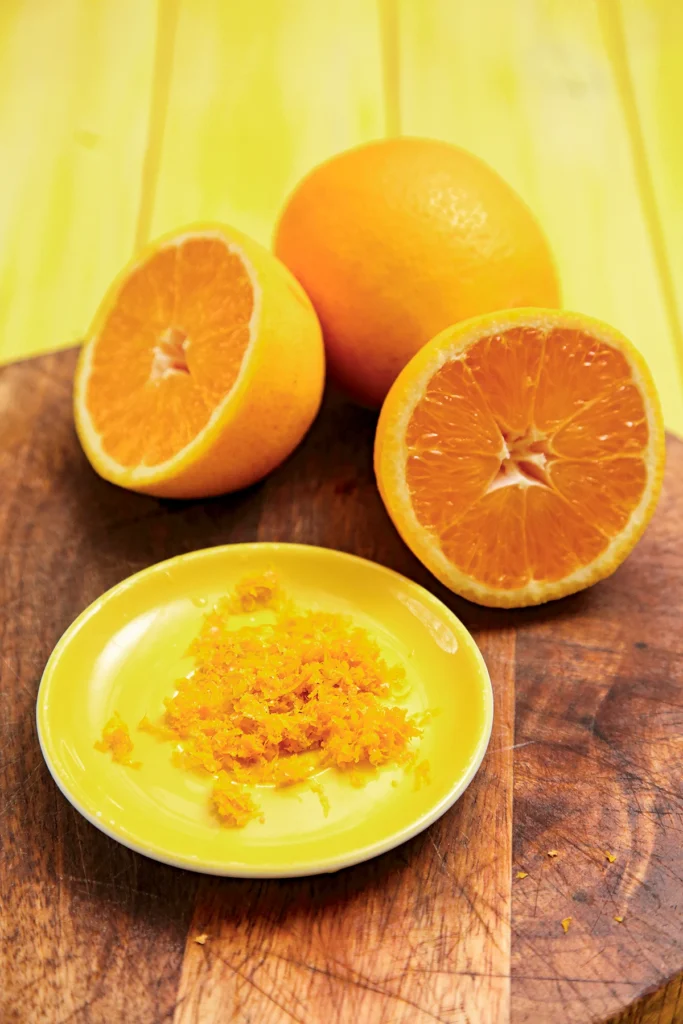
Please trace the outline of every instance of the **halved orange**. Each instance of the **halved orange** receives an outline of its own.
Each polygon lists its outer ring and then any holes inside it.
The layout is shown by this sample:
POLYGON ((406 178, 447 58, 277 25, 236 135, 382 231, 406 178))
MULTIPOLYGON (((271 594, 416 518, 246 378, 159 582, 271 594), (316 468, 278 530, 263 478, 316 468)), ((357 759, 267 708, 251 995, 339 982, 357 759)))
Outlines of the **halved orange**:
POLYGON ((660 406, 648 367, 631 343, 613 328, 583 315, 554 310, 522 309, 484 315, 443 331, 414 357, 395 382, 382 409, 376 438, 375 469, 384 504, 404 540, 434 575, 455 592, 484 605, 511 607, 538 604, 579 590, 611 574, 635 546, 654 510, 662 483, 665 444, 660 406))
POLYGON ((99 309, 82 350, 75 377, 74 407, 77 431, 87 457, 102 477, 133 490, 169 497, 205 496, 238 489, 255 482, 279 464, 298 444, 318 411, 324 382, 324 358, 320 326, 309 299, 293 276, 274 255, 236 230, 220 225, 198 225, 164 237, 148 246, 117 278, 99 309))

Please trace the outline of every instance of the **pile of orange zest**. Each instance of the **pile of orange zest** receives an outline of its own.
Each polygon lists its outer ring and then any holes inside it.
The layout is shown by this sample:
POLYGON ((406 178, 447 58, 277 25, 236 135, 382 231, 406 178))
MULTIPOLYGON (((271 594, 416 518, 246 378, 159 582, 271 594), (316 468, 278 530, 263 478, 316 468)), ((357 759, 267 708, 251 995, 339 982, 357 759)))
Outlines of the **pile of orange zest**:
POLYGON ((284 604, 285 599, 276 575, 273 570, 267 570, 258 576, 248 577, 237 583, 233 596, 223 603, 223 610, 233 614, 249 614, 263 609, 277 610, 284 604))
POLYGON ((233 782, 222 772, 213 788, 211 796, 212 807, 221 822, 229 827, 242 828, 251 820, 261 817, 259 809, 246 787, 233 782))
MULTIPOLYGON (((414 756, 409 741, 421 735, 421 728, 406 710, 388 701, 406 686, 404 669, 387 665, 376 642, 346 616, 316 611, 299 612, 284 596, 274 574, 270 573, 244 581, 205 618, 201 630, 187 652, 195 662, 194 670, 178 682, 174 696, 165 700, 164 726, 179 744, 174 763, 191 770, 225 774, 232 784, 267 784, 280 787, 308 781, 323 769, 333 768, 346 772, 352 784, 363 784, 367 771, 389 764, 407 764, 414 756), (236 624, 233 615, 267 611, 258 623, 236 624)), ((213 808, 223 822, 238 827, 257 815, 255 806, 221 781, 213 795, 213 808)))
POLYGON ((133 743, 130 737, 128 726, 121 718, 116 711, 103 728, 101 740, 95 741, 94 748, 104 753, 111 752, 113 761, 137 769, 141 768, 141 762, 135 762, 131 760, 130 755, 133 750, 133 743))

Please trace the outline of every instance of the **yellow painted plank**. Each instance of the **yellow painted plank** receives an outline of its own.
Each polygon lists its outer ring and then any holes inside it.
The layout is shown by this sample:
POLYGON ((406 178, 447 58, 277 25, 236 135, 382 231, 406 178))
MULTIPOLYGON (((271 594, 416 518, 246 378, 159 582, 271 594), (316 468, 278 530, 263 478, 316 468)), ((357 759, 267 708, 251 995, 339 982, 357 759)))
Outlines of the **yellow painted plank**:
POLYGON ((156 4, 151 0, 6 0, 0 4, 0 141, 0 360, 4 361, 75 343, 83 333, 107 284, 132 253, 143 159, 146 145, 156 25, 156 4))
POLYGON ((641 177, 641 189, 657 256, 661 283, 678 358, 678 375, 683 389, 683 38, 683 3, 665 0, 601 0, 605 30, 617 77, 621 83, 624 106, 629 110, 633 141, 641 177))
POLYGON ((285 198, 300 176, 331 153, 384 133, 380 31, 377 5, 367 0, 251 0, 247 3, 225 3, 218 0, 182 0, 176 40, 174 69, 158 185, 151 225, 153 235, 196 220, 213 219, 230 223, 269 245, 274 222, 285 198))
POLYGON ((565 306, 603 318, 621 329, 643 352, 655 375, 669 427, 683 432, 683 408, 673 339, 638 184, 627 124, 605 41, 598 5, 592 0, 520 0, 512 5, 489 0, 466 3, 432 0, 428 5, 399 0, 400 97, 403 132, 444 137, 477 153, 499 171, 523 195, 544 225, 560 265, 565 306))
POLYGON ((683 6, 647 0, 581 0, 523 0, 511 6, 488 0, 462 5, 449 1, 359 0, 321 5, 317 0, 258 0, 239 6, 214 0, 181 0, 177 40, 169 29, 178 0, 160 0, 159 34, 155 0, 6 0, 0 7, 0 137, 3 141, 0 193, 0 361, 70 344, 79 338, 109 280, 130 254, 134 240, 203 217, 225 219, 268 243, 281 201, 303 172, 333 151, 397 129, 448 138, 481 154, 518 188, 543 221, 560 262, 566 305, 606 318, 630 335, 648 358, 658 381, 669 425, 683 431, 683 399, 675 355, 676 331, 680 332, 683 255, 683 152, 679 124, 683 84, 677 41, 683 32, 683 6), (624 39, 652 188, 669 276, 668 295, 638 163, 605 8, 622 11, 624 39), (139 210, 141 177, 148 183, 146 201, 139 210), (150 96, 155 98, 150 132, 150 96))

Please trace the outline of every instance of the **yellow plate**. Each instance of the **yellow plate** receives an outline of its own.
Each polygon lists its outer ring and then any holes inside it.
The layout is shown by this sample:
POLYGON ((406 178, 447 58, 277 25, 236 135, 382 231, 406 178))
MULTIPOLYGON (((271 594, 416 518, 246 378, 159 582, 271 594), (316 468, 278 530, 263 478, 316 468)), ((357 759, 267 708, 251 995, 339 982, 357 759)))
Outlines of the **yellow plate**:
POLYGON ((481 763, 490 736, 493 708, 491 684, 481 654, 464 626, 438 599, 416 584, 380 565, 333 550, 298 545, 257 543, 219 547, 183 555, 144 570, 106 592, 69 627, 50 657, 38 693, 37 720, 41 748, 51 773, 65 796, 90 822, 124 845, 165 863, 214 874, 249 877, 283 877, 333 871, 385 852, 420 832, 445 812, 465 790, 481 763), (439 711, 425 726, 419 756, 429 761, 432 781, 417 788, 414 773, 385 768, 358 790, 333 769, 318 776, 331 804, 326 818, 317 795, 304 786, 275 790, 260 786, 257 797, 266 818, 238 830, 222 828, 210 814, 208 796, 212 781, 171 765, 172 746, 134 728, 143 716, 158 717, 176 682, 193 664, 184 655, 207 609, 245 576, 271 567, 277 572, 287 593, 302 607, 347 613, 377 639, 390 664, 403 663, 412 687, 403 703, 411 709, 439 711), (141 770, 120 765, 93 747, 114 710, 128 723, 141 770))

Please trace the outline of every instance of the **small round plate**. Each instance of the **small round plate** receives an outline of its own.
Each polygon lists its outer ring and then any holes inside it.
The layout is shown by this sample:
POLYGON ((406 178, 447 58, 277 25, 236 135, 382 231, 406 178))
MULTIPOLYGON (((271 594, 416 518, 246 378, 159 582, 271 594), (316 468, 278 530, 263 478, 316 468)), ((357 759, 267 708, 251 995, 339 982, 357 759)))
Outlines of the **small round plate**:
POLYGON ((439 600, 415 583, 377 564, 333 550, 300 545, 255 543, 218 547, 183 555, 144 570, 112 588, 77 618, 56 646, 45 669, 37 700, 37 725, 43 755, 58 786, 75 808, 99 829, 130 848, 165 863, 218 875, 250 877, 285 877, 333 871, 381 854, 427 828, 457 800, 474 776, 484 756, 492 725, 493 704, 490 680, 480 652, 464 626, 439 600), (210 815, 209 792, 213 782, 171 764, 172 746, 135 728, 144 715, 157 720, 163 710, 163 700, 193 665, 185 654, 207 610, 246 576, 271 568, 276 571, 287 594, 301 607, 348 614, 375 637, 390 664, 403 663, 411 685, 404 703, 411 711, 434 710, 424 729, 418 757, 429 761, 431 780, 417 788, 415 773, 396 768, 383 768, 361 788, 354 788, 343 774, 331 769, 319 776, 331 806, 325 818, 319 797, 304 785, 278 790, 259 786, 257 798, 266 818, 239 829, 225 829, 210 815), (129 726, 139 770, 124 766, 94 748, 104 725, 116 710, 129 726))

